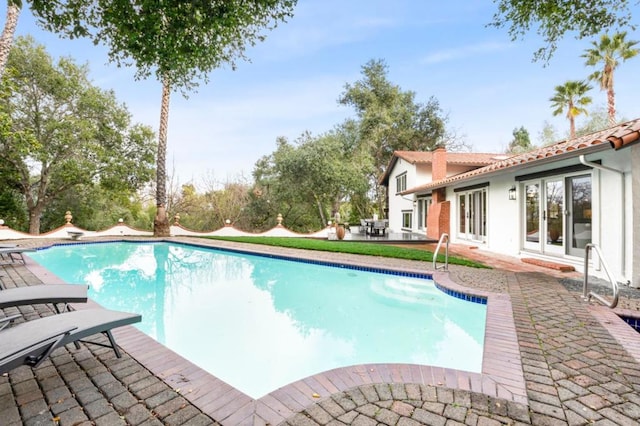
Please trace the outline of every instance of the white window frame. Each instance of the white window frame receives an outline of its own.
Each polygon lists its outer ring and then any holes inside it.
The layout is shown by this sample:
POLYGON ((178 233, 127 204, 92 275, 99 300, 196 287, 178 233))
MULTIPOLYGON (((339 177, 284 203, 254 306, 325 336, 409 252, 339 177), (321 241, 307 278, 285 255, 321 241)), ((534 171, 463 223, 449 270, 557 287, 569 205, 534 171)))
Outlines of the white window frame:
POLYGON ((413 216, 413 210, 403 210, 402 213, 402 229, 405 230, 412 230, 413 216), (408 227, 407 225, 408 222, 408 227))
POLYGON ((395 177, 397 178, 396 179, 396 193, 399 193, 406 190, 407 188, 407 173, 405 172, 395 177))

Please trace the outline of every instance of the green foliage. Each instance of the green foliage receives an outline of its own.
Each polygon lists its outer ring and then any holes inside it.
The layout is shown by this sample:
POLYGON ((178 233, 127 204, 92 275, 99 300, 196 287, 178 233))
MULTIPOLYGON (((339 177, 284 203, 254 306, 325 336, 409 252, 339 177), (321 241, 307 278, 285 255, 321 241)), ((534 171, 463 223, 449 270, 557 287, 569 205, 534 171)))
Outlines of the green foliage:
MULTIPOLYGON (((433 253, 425 250, 393 246, 394 245, 341 241, 334 241, 306 238, 274 237, 205 237, 210 239, 267 245, 282 247, 352 254, 356 254, 374 256, 431 262, 433 259, 433 253)), ((453 256, 449 256, 448 261, 450 264, 454 264, 479 268, 488 268, 486 265, 466 259, 453 256)), ((444 262, 444 255, 438 254, 438 262, 444 262)))
POLYGON ((559 115, 566 111, 565 114, 570 123, 570 138, 575 138, 575 118, 581 114, 587 114, 586 106, 590 104, 593 100, 585 94, 592 88, 586 81, 567 81, 562 85, 556 86, 554 95, 550 100, 552 104, 553 111, 553 115, 559 115))
POLYGON ((180 214, 180 224, 189 229, 201 231, 209 231, 218 229, 226 225, 226 219, 237 227, 242 228, 242 220, 245 216, 244 211, 246 206, 249 202, 250 185, 240 181, 233 182, 228 180, 221 188, 215 189, 219 185, 214 182, 209 182, 209 186, 203 194, 198 193, 193 183, 182 185, 181 191, 172 204, 170 208, 172 215, 180 214))
POLYGON ((539 146, 547 146, 555 143, 559 141, 559 137, 556 129, 552 124, 547 121, 544 121, 542 130, 539 132, 538 136, 539 146))
POLYGON ((533 149, 534 147, 531 143, 529 133, 522 125, 520 128, 515 128, 513 131, 513 139, 509 144, 507 152, 511 154, 518 154, 522 153, 527 152, 533 149))
POLYGON ((0 111, 3 115, 0 137, 0 161, 18 178, 17 187, 22 195, 30 216, 29 233, 40 232, 40 218, 52 201, 63 196, 67 191, 78 191, 77 185, 98 185, 114 193, 133 193, 152 178, 155 155, 152 130, 148 127, 130 124, 130 115, 124 106, 117 103, 114 94, 92 86, 87 76, 87 66, 78 66, 70 58, 62 58, 55 64, 42 45, 38 45, 30 38, 18 38, 10 54, 2 85, 4 95, 0 100, 0 111))
POLYGON ((20 194, 16 189, 12 188, 13 181, 5 179, 4 173, 0 172, 0 187, 3 188, 0 192, 0 219, 4 220, 5 224, 6 225, 13 229, 25 232, 28 228, 28 220, 25 207, 20 194))
POLYGON ((362 67, 362 79, 352 84, 346 84, 345 89, 338 102, 354 107, 360 121, 360 141, 365 144, 373 157, 377 170, 384 170, 395 150, 428 150, 443 142, 445 134, 445 122, 437 99, 431 98, 426 104, 416 103, 414 92, 404 91, 398 86, 391 83, 387 78, 388 67, 383 60, 372 60, 362 67))
MULTIPOLYGON (((140 201, 127 192, 110 190, 100 185, 83 184, 74 186, 73 191, 67 191, 51 201, 42 215, 41 228, 47 231, 59 227, 65 223, 64 216, 66 211, 71 211, 74 224, 81 228, 91 230, 104 230, 117 224, 121 217, 127 224, 134 224, 139 220, 142 209, 140 201)), ((150 220, 143 229, 149 229, 150 220)))
POLYGON ((610 36, 607 34, 602 34, 599 41, 592 41, 592 47, 586 50, 581 57, 585 58, 585 65, 594 67, 601 66, 602 70, 597 70, 589 76, 590 80, 598 82, 601 90, 607 90, 613 87, 613 73, 620 63, 632 58, 639 54, 640 50, 634 47, 639 41, 626 41, 626 32, 621 32, 610 36))
POLYGON ((272 29, 292 15, 296 0, 258 0, 249 2, 241 0, 209 1, 202 2, 141 0, 127 1, 100 0, 96 1, 63 0, 54 2, 47 0, 32 0, 32 11, 39 19, 40 25, 52 32, 71 38, 88 37, 95 43, 107 46, 110 60, 121 66, 136 66, 136 78, 146 78, 155 73, 158 81, 168 81, 172 87, 179 87, 188 90, 194 87, 199 79, 207 81, 209 72, 227 63, 235 69, 237 59, 246 59, 244 55, 246 47, 264 39, 263 31, 272 29))
MULTIPOLYGON (((588 119, 576 128, 576 136, 578 137, 593 133, 607 128, 609 127, 608 120, 608 115, 606 107, 602 106, 598 106, 589 110, 587 115, 588 119)), ((553 125, 546 121, 545 121, 542 129, 538 136, 540 146, 546 146, 554 144, 561 140, 570 138, 569 132, 566 132, 564 136, 559 135, 557 130, 553 125)), ((623 117, 622 121, 627 121, 623 117)))
POLYGON ((556 50, 559 41, 568 33, 573 33, 578 39, 594 36, 609 29, 618 28, 630 28, 635 29, 631 14, 630 0, 574 0, 570 1, 542 0, 531 1, 527 0, 494 0, 497 5, 498 9, 489 25, 499 28, 507 27, 512 40, 519 39, 531 30, 535 30, 543 39, 546 45, 538 49, 534 54, 534 59, 548 61, 556 50))
POLYGON ((370 188, 375 188, 374 198, 379 212, 383 209, 385 195, 377 185, 392 157, 394 151, 401 150, 423 151, 432 149, 439 145, 444 145, 447 136, 446 121, 438 102, 434 97, 425 104, 415 102, 415 92, 404 91, 398 86, 391 83, 387 78, 388 68, 384 60, 371 60, 362 67, 362 79, 352 84, 346 84, 344 91, 339 99, 340 103, 354 108, 358 117, 358 127, 360 147, 363 156, 369 156, 372 167, 364 170, 368 175, 370 188))
POLYGON ((251 225, 257 229, 263 230, 274 225, 278 212, 285 216, 287 228, 305 233, 323 228, 336 211, 340 211, 342 203, 355 194, 365 194, 368 190, 367 169, 371 167, 366 158, 362 158, 356 127, 349 121, 331 131, 317 137, 305 133, 292 144, 284 138, 278 138, 276 151, 271 155, 263 157, 256 165, 254 172, 255 186, 247 213, 253 214, 254 221, 251 225))
POLYGON ((592 81, 598 82, 600 89, 607 92, 608 112, 608 124, 611 126, 615 125, 615 117, 616 113, 615 106, 614 79, 614 73, 621 61, 623 62, 638 55, 640 50, 634 47, 639 42, 626 40, 626 32, 614 34, 611 38, 607 33, 602 35, 599 42, 593 41, 592 48, 586 50, 582 57, 586 59, 585 66, 602 67, 593 73, 588 77, 592 81))
POLYGON ((608 115, 607 111, 605 107, 600 106, 595 108, 590 109, 588 115, 588 119, 580 126, 576 130, 576 136, 581 136, 589 134, 605 129, 609 127, 608 115))

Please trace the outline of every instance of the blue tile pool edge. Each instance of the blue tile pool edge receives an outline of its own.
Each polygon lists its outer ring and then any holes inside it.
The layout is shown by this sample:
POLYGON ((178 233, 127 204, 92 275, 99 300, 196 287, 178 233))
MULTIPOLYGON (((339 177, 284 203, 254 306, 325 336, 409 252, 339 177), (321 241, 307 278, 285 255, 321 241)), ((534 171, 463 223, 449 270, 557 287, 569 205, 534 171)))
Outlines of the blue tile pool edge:
POLYGON ((216 247, 203 244, 199 244, 179 241, 161 240, 131 240, 125 239, 123 240, 67 242, 54 243, 44 246, 35 248, 37 251, 44 250, 56 246, 119 243, 149 244, 166 243, 191 247, 205 248, 211 250, 236 253, 311 264, 348 269, 367 272, 371 272, 397 276, 433 280, 436 288, 448 295, 466 301, 486 305, 488 300, 486 296, 463 292, 451 289, 435 281, 432 273, 425 272, 405 271, 383 268, 359 265, 355 265, 331 261, 313 259, 309 259, 263 252, 223 247, 216 247))
POLYGON ((640 317, 635 317, 624 315, 618 315, 621 319, 637 332, 640 333, 640 317))

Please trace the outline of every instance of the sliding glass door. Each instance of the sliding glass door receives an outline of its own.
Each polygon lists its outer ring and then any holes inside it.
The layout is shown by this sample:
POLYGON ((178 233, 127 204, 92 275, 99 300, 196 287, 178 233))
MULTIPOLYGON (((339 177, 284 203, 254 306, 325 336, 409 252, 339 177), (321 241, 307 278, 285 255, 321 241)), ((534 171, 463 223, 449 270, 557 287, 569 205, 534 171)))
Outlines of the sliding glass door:
POLYGON ((464 239, 476 241, 486 241, 487 192, 486 188, 480 189, 458 193, 458 214, 459 220, 458 237, 464 239))
POLYGON ((568 182, 567 186, 570 192, 568 198, 568 212, 567 241, 569 242, 568 253, 572 255, 583 256, 585 245, 592 242, 592 190, 591 177, 587 175, 568 178, 568 182))
POLYGON ((591 175, 586 175, 563 177, 552 177, 524 183, 524 224, 523 247, 529 250, 538 251, 545 254, 553 254, 560 255, 569 254, 579 256, 583 255, 584 245, 591 240, 591 175))

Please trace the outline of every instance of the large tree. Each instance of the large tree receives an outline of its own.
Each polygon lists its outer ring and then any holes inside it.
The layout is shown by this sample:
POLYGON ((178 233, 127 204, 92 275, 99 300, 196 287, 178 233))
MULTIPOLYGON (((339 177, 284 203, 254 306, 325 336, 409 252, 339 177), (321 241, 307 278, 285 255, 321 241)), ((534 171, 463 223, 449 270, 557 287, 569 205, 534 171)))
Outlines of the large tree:
POLYGON ((586 81, 568 81, 564 84, 555 87, 555 94, 550 100, 552 104, 553 112, 554 116, 559 115, 566 111, 565 115, 570 124, 570 139, 576 138, 576 133, 575 118, 581 114, 587 114, 586 106, 590 104, 592 100, 586 94, 592 88, 586 81))
POLYGON ((18 188, 24 198, 29 216, 29 233, 39 234, 41 215, 53 199, 81 184, 95 183, 114 190, 134 191, 151 179, 155 149, 152 130, 146 126, 132 125, 129 111, 117 102, 113 93, 91 86, 87 66, 78 66, 70 58, 61 58, 55 63, 42 47, 29 38, 18 38, 11 51, 2 83, 4 97, 0 101, 3 129, 0 135, 0 165, 18 176, 18 188))
POLYGON ((592 47, 586 50, 582 57, 586 59, 586 66, 601 67, 589 76, 590 80, 598 82, 601 90, 606 91, 607 95, 607 106, 609 126, 613 127, 616 123, 615 95, 614 88, 614 73, 619 64, 637 55, 640 51, 634 47, 639 41, 626 41, 626 32, 617 33, 610 37, 608 34, 603 34, 600 38, 599 42, 595 41, 592 42, 592 47))
POLYGON ((237 59, 246 59, 245 52, 246 47, 264 39, 263 30, 272 28, 291 15, 297 0, 259 0, 251 1, 237 0, 190 2, 178 0, 160 2, 156 0, 84 1, 71 0, 52 2, 45 0, 33 0, 33 4, 42 20, 44 27, 54 32, 71 37, 84 36, 91 38, 96 44, 107 45, 110 59, 118 65, 133 65, 137 69, 136 78, 146 78, 154 74, 162 86, 158 147, 156 193, 157 215, 154 224, 154 235, 159 236, 169 236, 169 223, 166 211, 166 150, 170 93, 175 90, 181 90, 185 95, 202 81, 207 82, 209 72, 226 64, 235 69, 237 59))
MULTIPOLYGON (((255 216, 257 227, 261 227, 261 222, 272 225, 278 213, 282 213, 285 218, 287 227, 304 233, 325 226, 335 213, 341 211, 341 206, 355 194, 365 194, 368 188, 367 171, 371 166, 366 163, 367 159, 360 158, 357 131, 352 122, 348 121, 331 131, 316 137, 306 133, 292 143, 284 138, 278 138, 276 152, 257 161, 254 171, 255 186, 252 211, 255 216)), ((350 212, 341 212, 343 220, 347 221, 350 212)))
POLYGON ((415 92, 405 91, 388 80, 388 67, 383 60, 371 60, 362 67, 362 79, 352 84, 347 84, 339 100, 340 104, 352 106, 355 110, 359 119, 359 138, 363 148, 373 159, 374 168, 369 176, 372 187, 376 188, 376 201, 379 212, 383 211, 385 195, 381 188, 377 187, 378 180, 383 174, 395 150, 430 150, 437 146, 454 142, 447 139, 446 120, 437 100, 433 97, 425 104, 415 102, 415 92))
POLYGON ((546 45, 539 48, 534 54, 534 58, 540 60, 549 60, 555 51, 560 40, 568 33, 575 35, 579 39, 595 36, 610 29, 627 28, 636 28, 632 21, 631 8, 633 3, 638 4, 637 0, 575 0, 569 1, 547 0, 494 0, 498 9, 489 25, 500 28, 507 28, 512 40, 518 39, 534 29, 543 39, 546 45))
POLYGON ((515 128, 513 131, 513 138, 508 147, 507 153, 512 154, 518 154, 530 151, 534 147, 531 143, 529 133, 525 127, 521 126, 520 128, 515 128))

